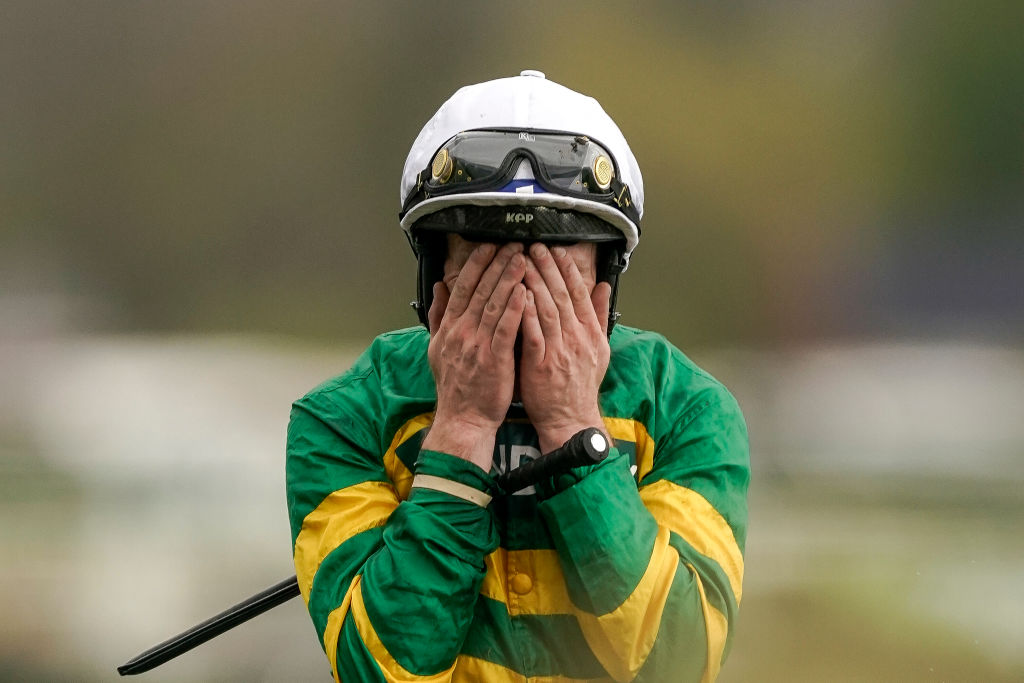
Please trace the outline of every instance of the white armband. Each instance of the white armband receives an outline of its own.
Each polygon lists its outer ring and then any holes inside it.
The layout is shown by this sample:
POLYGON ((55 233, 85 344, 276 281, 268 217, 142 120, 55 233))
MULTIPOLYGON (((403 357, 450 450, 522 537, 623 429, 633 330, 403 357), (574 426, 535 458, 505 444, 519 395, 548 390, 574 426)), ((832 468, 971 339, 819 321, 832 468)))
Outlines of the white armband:
POLYGON ((484 492, 462 483, 441 477, 423 474, 416 474, 410 487, 415 488, 421 488, 444 492, 482 507, 487 507, 493 497, 484 492))

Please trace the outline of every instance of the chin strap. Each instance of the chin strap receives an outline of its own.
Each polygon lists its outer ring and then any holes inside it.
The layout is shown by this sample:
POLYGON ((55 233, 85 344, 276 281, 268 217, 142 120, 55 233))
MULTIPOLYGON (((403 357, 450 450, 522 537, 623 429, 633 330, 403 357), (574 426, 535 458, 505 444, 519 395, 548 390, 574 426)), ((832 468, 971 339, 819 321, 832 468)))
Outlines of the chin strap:
POLYGON ((429 329, 428 314, 433 298, 433 285, 442 280, 444 271, 444 263, 447 253, 447 238, 445 234, 420 232, 415 238, 410 237, 410 241, 417 256, 418 264, 417 289, 417 299, 410 304, 416 312, 419 321, 429 329))

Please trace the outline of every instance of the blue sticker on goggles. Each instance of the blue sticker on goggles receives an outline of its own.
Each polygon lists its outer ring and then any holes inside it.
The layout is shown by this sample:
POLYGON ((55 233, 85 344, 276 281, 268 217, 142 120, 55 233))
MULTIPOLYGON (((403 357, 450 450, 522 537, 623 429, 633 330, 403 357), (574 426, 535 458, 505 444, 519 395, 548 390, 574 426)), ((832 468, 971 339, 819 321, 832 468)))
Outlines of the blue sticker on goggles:
POLYGON ((536 180, 531 178, 524 178, 520 179, 514 179, 499 189, 499 191, 503 192, 523 194, 532 194, 536 192, 536 180))

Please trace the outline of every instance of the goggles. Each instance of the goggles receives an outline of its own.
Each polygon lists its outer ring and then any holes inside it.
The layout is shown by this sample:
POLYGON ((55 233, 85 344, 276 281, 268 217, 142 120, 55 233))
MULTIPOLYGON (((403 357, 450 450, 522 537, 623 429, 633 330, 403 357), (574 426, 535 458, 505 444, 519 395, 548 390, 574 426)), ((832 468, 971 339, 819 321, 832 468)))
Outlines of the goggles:
POLYGON ((486 129, 460 132, 445 142, 435 154, 429 166, 418 174, 416 186, 403 207, 403 214, 423 200, 447 195, 491 191, 523 192, 521 185, 537 184, 550 193, 583 199, 615 207, 635 223, 639 223, 639 215, 631 199, 628 186, 621 181, 615 159, 603 144, 584 135, 557 131, 513 129, 486 129), (528 181, 514 179, 521 160, 529 160, 535 177, 528 181))

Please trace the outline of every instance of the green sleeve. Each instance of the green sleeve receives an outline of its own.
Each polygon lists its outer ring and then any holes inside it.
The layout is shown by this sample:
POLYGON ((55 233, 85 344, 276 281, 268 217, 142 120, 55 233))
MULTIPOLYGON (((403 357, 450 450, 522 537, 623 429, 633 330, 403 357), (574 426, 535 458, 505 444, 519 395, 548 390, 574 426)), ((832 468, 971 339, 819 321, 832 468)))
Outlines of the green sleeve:
MULTIPOLYGON (((484 557, 498 546, 498 538, 490 510, 444 492, 414 487, 408 500, 400 504, 385 526, 382 547, 363 567, 363 592, 367 615, 388 651, 408 670, 417 675, 433 674, 453 666, 468 631, 485 571, 484 557)), ((444 477, 486 491, 488 486, 483 472, 473 464, 443 453, 422 450, 415 471, 444 477)))
POLYGON ((608 641, 637 639, 601 660, 619 680, 700 680, 708 668, 716 673, 730 643, 738 602, 738 587, 742 577, 742 549, 746 525, 746 493, 749 474, 747 434, 739 407, 722 387, 689 399, 671 430, 657 439, 653 469, 638 486, 630 472, 628 459, 614 452, 601 464, 548 483, 540 492, 548 497, 541 503, 542 514, 554 538, 572 601, 581 610, 580 623, 592 646, 608 641), (662 614, 654 629, 641 623, 651 612, 662 614))
MULTIPOLYGON (((382 680, 382 672, 394 667, 418 675, 434 674, 452 667, 468 629, 483 576, 485 556, 498 545, 497 534, 489 510, 443 492, 414 488, 406 501, 400 501, 385 472, 381 442, 387 411, 371 356, 364 355, 343 378, 319 388, 294 404, 288 434, 287 457, 287 494, 299 586, 308 585, 307 605, 322 643, 342 680, 382 680)), ((486 491, 493 485, 490 478, 470 463, 441 453, 422 451, 414 470, 443 477, 486 491)))

